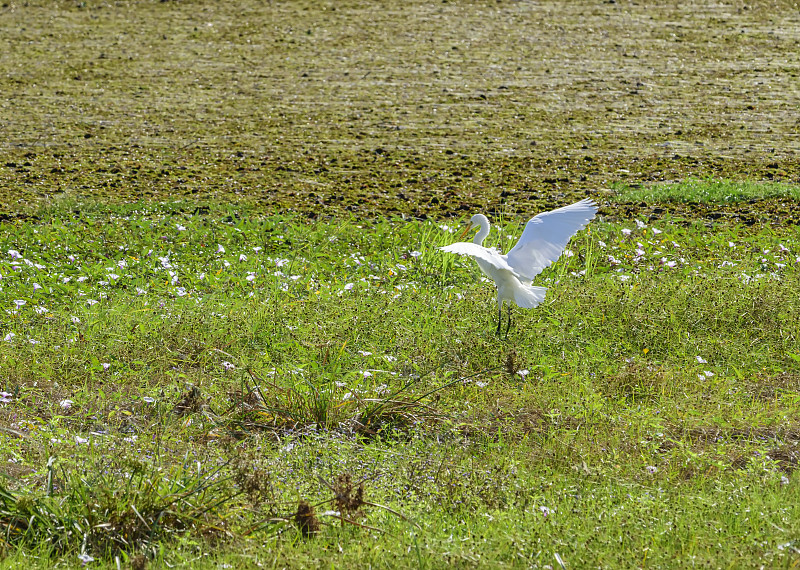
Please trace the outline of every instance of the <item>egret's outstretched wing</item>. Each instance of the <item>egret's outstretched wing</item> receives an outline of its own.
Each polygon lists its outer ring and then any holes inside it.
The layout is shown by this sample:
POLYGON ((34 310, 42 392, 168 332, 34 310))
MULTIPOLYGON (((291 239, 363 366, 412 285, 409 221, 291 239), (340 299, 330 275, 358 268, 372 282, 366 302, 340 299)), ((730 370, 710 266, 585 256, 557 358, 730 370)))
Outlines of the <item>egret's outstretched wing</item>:
POLYGON ((446 246, 440 247, 439 249, 446 252, 470 256, 478 260, 484 261, 492 265, 498 269, 511 271, 513 274, 514 270, 502 256, 494 250, 469 242, 457 242, 446 246))
POLYGON ((587 225, 597 212, 596 204, 588 198, 575 203, 552 211, 541 213, 529 220, 518 243, 506 256, 506 260, 516 273, 530 281, 544 269, 558 259, 572 236, 587 225))

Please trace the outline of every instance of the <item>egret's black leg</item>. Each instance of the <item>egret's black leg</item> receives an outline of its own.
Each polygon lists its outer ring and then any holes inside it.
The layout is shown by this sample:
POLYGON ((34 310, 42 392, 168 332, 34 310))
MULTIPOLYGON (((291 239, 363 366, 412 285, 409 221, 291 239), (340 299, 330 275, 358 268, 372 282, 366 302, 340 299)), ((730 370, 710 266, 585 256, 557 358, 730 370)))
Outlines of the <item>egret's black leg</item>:
POLYGON ((510 304, 507 311, 508 313, 508 320, 507 327, 505 335, 505 339, 507 340, 511 324, 512 312, 512 308, 510 304))
POLYGON ((498 316, 498 322, 496 334, 499 338, 501 332, 502 312, 502 303, 499 303, 498 316))

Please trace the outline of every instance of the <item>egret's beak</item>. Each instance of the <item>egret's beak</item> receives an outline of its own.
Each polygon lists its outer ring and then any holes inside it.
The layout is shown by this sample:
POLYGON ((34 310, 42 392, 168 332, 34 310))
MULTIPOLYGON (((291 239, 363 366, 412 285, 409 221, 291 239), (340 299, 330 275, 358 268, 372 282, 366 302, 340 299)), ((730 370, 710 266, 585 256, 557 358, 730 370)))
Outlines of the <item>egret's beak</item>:
POLYGON ((465 237, 473 227, 471 223, 472 222, 467 222, 466 226, 464 228, 461 232, 458 237, 458 240, 463 240, 465 237))

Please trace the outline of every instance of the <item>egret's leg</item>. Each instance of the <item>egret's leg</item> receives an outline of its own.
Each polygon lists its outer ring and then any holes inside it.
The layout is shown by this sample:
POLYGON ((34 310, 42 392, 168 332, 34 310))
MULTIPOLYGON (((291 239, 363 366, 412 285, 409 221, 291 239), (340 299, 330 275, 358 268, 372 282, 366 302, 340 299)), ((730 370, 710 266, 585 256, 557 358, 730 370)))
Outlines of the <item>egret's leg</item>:
POLYGON ((508 320, 507 327, 505 335, 505 339, 507 339, 509 332, 511 323, 512 313, 512 307, 510 303, 507 311, 508 313, 508 320))
POLYGON ((496 334, 499 338, 501 332, 502 314, 502 304, 503 304, 502 300, 498 300, 498 322, 496 334))

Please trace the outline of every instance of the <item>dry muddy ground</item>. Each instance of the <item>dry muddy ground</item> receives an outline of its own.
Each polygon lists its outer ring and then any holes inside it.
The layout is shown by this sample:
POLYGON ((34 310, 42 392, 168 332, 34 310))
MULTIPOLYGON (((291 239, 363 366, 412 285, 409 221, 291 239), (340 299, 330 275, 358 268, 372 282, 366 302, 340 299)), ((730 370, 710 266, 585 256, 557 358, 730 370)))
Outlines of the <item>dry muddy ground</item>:
MULTIPOLYGON (((526 214, 588 195, 600 198, 606 216, 662 213, 661 206, 617 203, 611 188, 615 183, 642 184, 705 176, 800 183, 800 7, 791 1, 666 2, 481 0, 374 2, 348 0, 275 2, 198 0, 106 2, 3 0, 0 13, 0 215, 19 217, 54 199, 248 201, 264 212, 293 210, 313 217, 330 215, 447 217, 477 210, 526 214)), ((695 205, 695 215, 771 222, 800 220, 798 205, 788 200, 744 204, 732 211, 695 205)))

